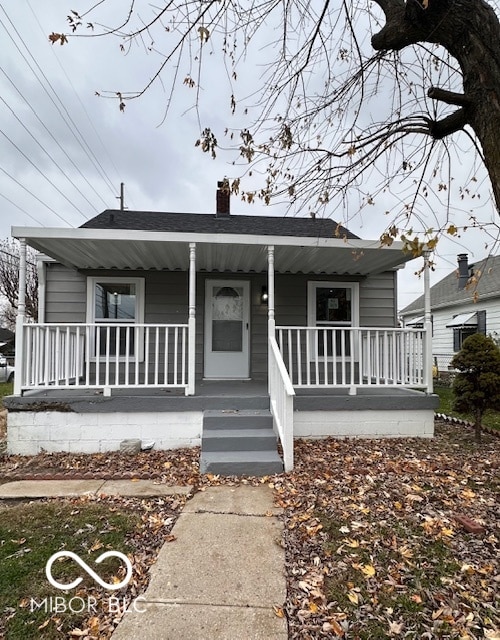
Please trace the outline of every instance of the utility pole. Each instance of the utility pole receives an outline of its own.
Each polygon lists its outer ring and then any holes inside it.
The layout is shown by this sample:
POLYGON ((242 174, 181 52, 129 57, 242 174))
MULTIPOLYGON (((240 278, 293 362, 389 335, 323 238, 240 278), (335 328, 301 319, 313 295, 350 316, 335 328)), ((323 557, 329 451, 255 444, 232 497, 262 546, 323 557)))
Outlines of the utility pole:
POLYGON ((120 209, 121 211, 125 210, 124 199, 124 184, 122 181, 120 184, 120 196, 116 196, 118 197, 116 198, 120 200, 120 209))

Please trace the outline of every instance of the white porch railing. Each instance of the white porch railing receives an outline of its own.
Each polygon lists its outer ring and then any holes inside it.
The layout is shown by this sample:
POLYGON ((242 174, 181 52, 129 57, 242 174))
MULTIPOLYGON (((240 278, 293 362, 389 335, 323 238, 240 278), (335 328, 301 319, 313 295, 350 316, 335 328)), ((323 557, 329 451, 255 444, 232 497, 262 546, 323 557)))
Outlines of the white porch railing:
POLYGON ((45 388, 49 386, 54 389, 61 388, 165 387, 188 388, 188 324, 138 324, 106 323, 38 324, 23 325, 23 361, 16 371, 16 376, 21 375, 21 390, 45 388))
POLYGON ((295 393, 289 377, 275 338, 270 336, 269 343, 269 370, 268 374, 269 384, 269 390, 271 410, 281 443, 283 451, 284 471, 292 471, 294 462, 293 443, 293 398, 295 393))
POLYGON ((332 327, 312 327, 282 326, 277 328, 277 340, 289 377, 294 387, 348 387, 354 393, 356 388, 371 386, 394 386, 416 388, 428 388, 428 367, 425 361, 425 349, 426 331, 419 329, 400 328, 332 327))

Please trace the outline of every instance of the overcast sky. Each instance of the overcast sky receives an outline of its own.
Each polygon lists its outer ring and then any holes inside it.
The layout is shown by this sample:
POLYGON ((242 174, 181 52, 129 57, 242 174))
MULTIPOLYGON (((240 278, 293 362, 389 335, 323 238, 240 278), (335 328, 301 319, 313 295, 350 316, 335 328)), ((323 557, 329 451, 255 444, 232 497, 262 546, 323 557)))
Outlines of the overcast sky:
MULTIPOLYGON (((77 227, 104 209, 117 207, 121 181, 125 184, 125 204, 129 209, 213 213, 217 180, 236 173, 231 164, 232 156, 221 154, 213 161, 193 145, 200 132, 195 111, 189 109, 193 95, 178 95, 174 109, 161 125, 168 90, 159 84, 140 100, 128 102, 124 113, 120 113, 116 101, 95 97, 96 91, 141 88, 154 69, 153 57, 120 54, 116 40, 73 40, 66 46, 50 45, 48 33, 69 30, 65 20, 69 5, 67 0, 44 1, 2 1, 0 5, 0 27, 2 47, 0 67, 0 238, 9 237, 11 226, 77 227)), ((456 254, 467 252, 471 261, 482 259, 492 250, 491 240, 482 231, 470 229, 460 240, 441 241, 432 282, 436 282, 456 268, 456 254)), ((404 307, 422 292, 423 284, 413 273, 421 267, 421 259, 408 264, 399 277, 399 308, 404 307)), ((387 223, 382 211, 375 207, 368 214, 350 222, 349 229, 365 239, 377 239, 387 223)), ((266 207, 260 203, 248 205, 233 198, 232 213, 286 215, 286 205, 266 207)), ((219 107, 216 93, 207 92, 206 108, 210 111, 212 126, 222 125, 228 106, 219 107)), ((495 220, 483 174, 483 201, 479 213, 485 221, 495 220)), ((249 74, 257 74, 258 64, 248 67, 249 74)), ((218 77, 213 71, 213 85, 217 87, 218 77)), ((468 159, 460 159, 466 172, 468 159)))

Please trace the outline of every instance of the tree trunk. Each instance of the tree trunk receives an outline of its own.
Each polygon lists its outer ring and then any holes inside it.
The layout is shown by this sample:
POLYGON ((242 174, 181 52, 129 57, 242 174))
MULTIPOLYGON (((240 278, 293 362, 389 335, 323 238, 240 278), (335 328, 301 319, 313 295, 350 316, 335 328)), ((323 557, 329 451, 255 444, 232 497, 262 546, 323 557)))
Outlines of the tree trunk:
POLYGON ((478 409, 476 411, 474 428, 475 432, 475 439, 476 443, 480 443, 481 441, 481 432, 482 416, 482 412, 478 409))
POLYGON ((500 22, 493 8, 484 0, 384 0, 375 0, 385 13, 386 23, 382 30, 372 37, 372 45, 377 50, 400 50, 406 46, 420 42, 436 43, 441 45, 457 60, 463 75, 463 95, 444 91, 431 91, 430 95, 450 104, 459 105, 459 109, 443 120, 429 124, 429 134, 435 138, 442 138, 457 131, 468 124, 473 130, 482 147, 485 165, 490 177, 497 210, 500 212, 500 22))

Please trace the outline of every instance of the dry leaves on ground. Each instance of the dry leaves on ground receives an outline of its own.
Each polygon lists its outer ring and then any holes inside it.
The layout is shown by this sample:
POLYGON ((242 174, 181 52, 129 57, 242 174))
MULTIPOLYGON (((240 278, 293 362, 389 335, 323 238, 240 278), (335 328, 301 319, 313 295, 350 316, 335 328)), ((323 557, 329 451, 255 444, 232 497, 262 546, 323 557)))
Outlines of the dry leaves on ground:
POLYGON ((96 479, 141 478, 154 480, 169 485, 196 485, 199 481, 199 448, 187 448, 167 451, 151 450, 132 455, 118 451, 90 454, 60 453, 51 453, 43 452, 33 456, 12 455, 0 457, 0 480, 71 478, 96 479))
POLYGON ((289 623, 289 638, 304 640, 335 637, 356 640, 383 638, 440 638, 470 640, 494 637, 500 625, 496 598, 500 578, 498 564, 498 489, 499 439, 487 436, 479 447, 471 443, 471 432, 443 422, 436 425, 436 437, 432 440, 346 440, 300 441, 296 443, 296 468, 292 474, 274 480, 278 503, 285 508, 285 543, 288 580, 288 596, 285 608, 289 623), (468 534, 455 520, 456 514, 464 514, 486 528, 483 535, 468 534))
MULTIPOLYGON (((475 445, 470 429, 437 420, 435 439, 337 440, 334 439, 295 442, 295 470, 291 474, 262 478, 241 479, 199 474, 199 449, 145 452, 132 457, 117 452, 91 455, 43 454, 26 459, 19 456, 4 457, 0 463, 4 478, 70 475, 77 477, 150 477, 167 484, 188 484, 195 488, 219 484, 269 484, 275 491, 277 504, 284 508, 284 540, 288 593, 280 613, 287 616, 290 640, 314 640, 318 638, 342 638, 346 640, 374 640, 378 638, 500 640, 496 597, 500 580, 498 565, 498 475, 500 440, 486 434, 481 445, 475 445), (484 534, 470 535, 454 518, 462 514, 484 527, 484 534)), ((144 565, 144 585, 147 581, 147 569, 169 532, 153 527, 145 532, 138 562, 144 565)), ((115 623, 110 618, 91 622, 100 625, 101 638, 115 623)))

